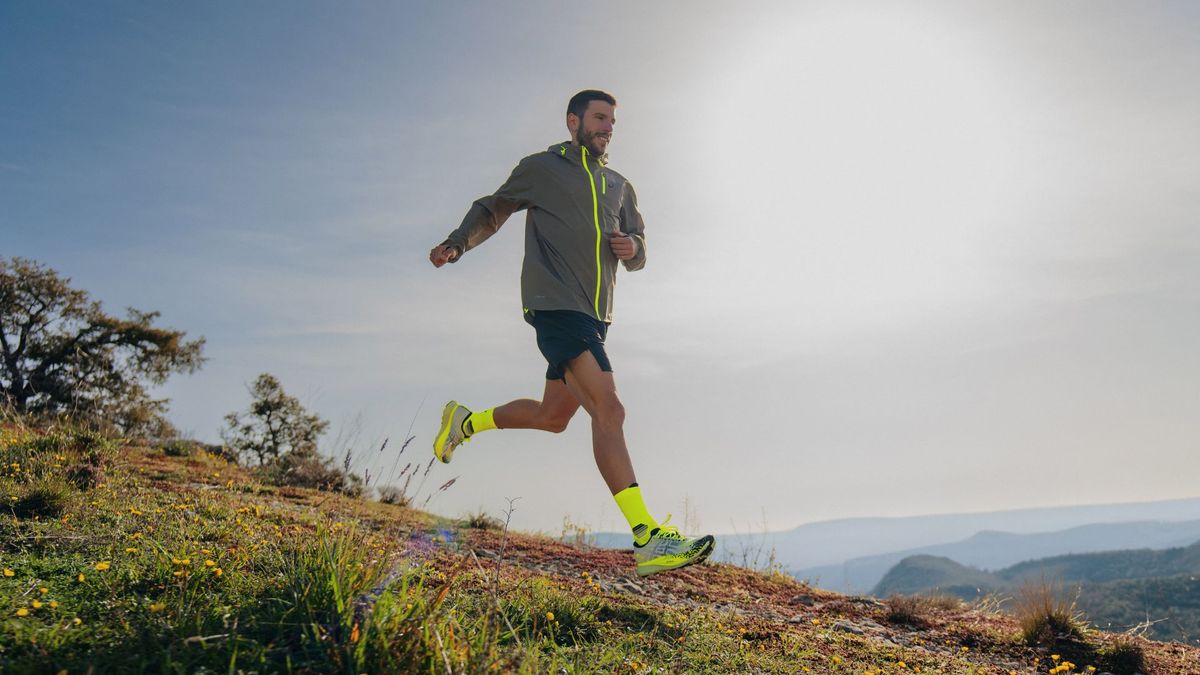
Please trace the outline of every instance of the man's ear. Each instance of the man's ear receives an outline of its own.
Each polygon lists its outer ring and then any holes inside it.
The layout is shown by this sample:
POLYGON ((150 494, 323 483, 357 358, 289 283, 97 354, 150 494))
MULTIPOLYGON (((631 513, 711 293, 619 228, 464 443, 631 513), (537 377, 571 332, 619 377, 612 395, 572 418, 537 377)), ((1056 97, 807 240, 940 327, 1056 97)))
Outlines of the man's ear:
POLYGON ((580 118, 573 113, 568 112, 566 116, 566 121, 567 127, 571 134, 572 138, 573 138, 578 129, 580 122, 580 118))

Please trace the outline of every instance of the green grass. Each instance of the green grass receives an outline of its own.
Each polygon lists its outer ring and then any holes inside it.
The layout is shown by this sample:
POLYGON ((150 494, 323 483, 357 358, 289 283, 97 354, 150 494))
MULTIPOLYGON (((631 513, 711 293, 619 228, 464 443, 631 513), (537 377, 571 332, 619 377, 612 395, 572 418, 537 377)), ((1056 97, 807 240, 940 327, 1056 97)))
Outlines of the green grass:
MULTIPOLYGON (((711 586, 690 588, 698 602, 666 604, 635 594, 605 591, 587 570, 552 575, 503 560, 474 558, 463 542, 473 537, 513 538, 548 555, 564 555, 561 543, 507 532, 501 524, 480 514, 455 522, 399 506, 301 488, 263 485, 249 472, 198 446, 182 454, 155 447, 123 447, 111 440, 72 431, 46 432, 0 425, 0 584, 0 672, 7 673, 440 673, 453 672, 574 673, 727 672, 832 673, 900 672, 995 673, 970 661, 975 655, 949 647, 936 655, 832 629, 839 615, 793 625, 714 609, 707 595, 745 586, 789 596, 805 589, 793 580, 718 564, 699 575, 711 586), (13 505, 52 484, 54 508, 17 510, 13 505), (89 480, 68 480, 68 467, 88 467, 89 480)), ((919 607, 922 616, 942 610, 933 603, 919 607)))
MULTIPOLYGON (((517 672, 586 671, 599 666, 639 670, 644 662, 674 660, 688 623, 680 618, 669 628, 655 612, 611 603, 596 592, 582 594, 541 577, 517 574, 494 575, 445 549, 404 545, 409 541, 424 541, 446 523, 425 522, 408 512, 409 539, 360 526, 359 520, 305 507, 307 490, 277 490, 254 482, 245 471, 205 452, 165 453, 160 449, 124 449, 121 461, 96 460, 97 447, 112 449, 94 439, 8 427, 0 434, 0 495, 11 502, 0 519, 0 656, 6 673, 66 672, 267 672, 330 673, 512 670, 517 672), (105 483, 81 486, 55 478, 67 466, 92 463, 107 466, 105 483), (26 504, 37 493, 43 507, 14 509, 12 504, 26 504), (201 482, 210 489, 184 489, 201 482)), ((728 658, 729 644, 699 644, 703 660, 735 666, 745 661, 728 658)), ((345 499, 353 508, 404 511, 397 507, 345 499)))

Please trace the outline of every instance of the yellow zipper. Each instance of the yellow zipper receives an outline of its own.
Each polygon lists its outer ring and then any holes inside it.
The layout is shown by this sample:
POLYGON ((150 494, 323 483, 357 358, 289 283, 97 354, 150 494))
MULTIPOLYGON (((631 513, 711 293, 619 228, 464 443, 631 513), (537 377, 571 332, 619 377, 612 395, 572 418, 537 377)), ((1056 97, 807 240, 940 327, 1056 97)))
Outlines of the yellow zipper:
POLYGON ((598 201, 595 188, 595 179, 590 170, 587 164, 587 149, 581 145, 582 155, 582 164, 589 177, 589 183, 591 190, 593 205, 593 217, 596 230, 596 267, 597 273, 594 306, 595 312, 597 319, 602 320, 599 310, 599 301, 601 285, 601 260, 600 255, 602 234, 599 221, 598 212, 598 201))

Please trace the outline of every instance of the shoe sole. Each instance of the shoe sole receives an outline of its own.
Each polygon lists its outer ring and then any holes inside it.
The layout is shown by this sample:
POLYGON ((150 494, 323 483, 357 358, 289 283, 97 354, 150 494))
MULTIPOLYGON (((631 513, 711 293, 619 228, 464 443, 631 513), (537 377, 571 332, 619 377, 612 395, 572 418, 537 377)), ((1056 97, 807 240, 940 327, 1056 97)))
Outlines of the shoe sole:
POLYGON ((711 535, 707 535, 701 539, 704 546, 703 550, 695 556, 689 559, 682 564, 674 566, 656 566, 643 568, 638 566, 637 572, 638 576, 645 577, 661 572, 680 569, 700 563, 706 560, 714 550, 715 546, 715 538, 711 535))
POLYGON ((449 463, 452 458, 453 452, 452 448, 447 451, 444 447, 448 441, 451 429, 451 425, 456 409, 460 406, 454 401, 450 401, 444 408, 441 419, 441 427, 439 432, 435 439, 433 446, 433 450, 435 457, 443 463, 449 463))

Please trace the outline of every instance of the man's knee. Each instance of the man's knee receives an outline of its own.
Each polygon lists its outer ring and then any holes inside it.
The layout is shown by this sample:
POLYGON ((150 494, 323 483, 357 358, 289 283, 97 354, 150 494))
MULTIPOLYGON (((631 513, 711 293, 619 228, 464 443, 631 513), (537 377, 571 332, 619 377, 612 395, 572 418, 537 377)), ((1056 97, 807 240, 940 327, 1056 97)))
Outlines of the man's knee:
POLYGON ((553 433, 561 433, 565 430, 575 413, 575 409, 553 411, 543 407, 541 413, 539 421, 541 429, 553 433))
POLYGON ((625 408, 614 392, 611 396, 606 396, 597 402, 593 420, 599 427, 608 430, 621 430, 625 419, 625 408))

